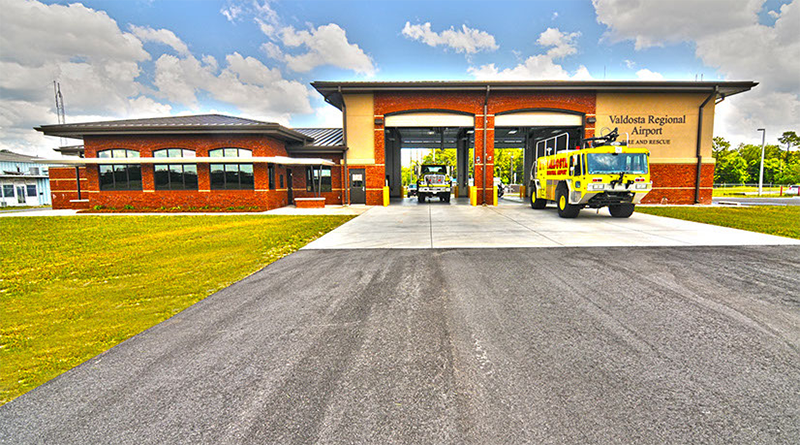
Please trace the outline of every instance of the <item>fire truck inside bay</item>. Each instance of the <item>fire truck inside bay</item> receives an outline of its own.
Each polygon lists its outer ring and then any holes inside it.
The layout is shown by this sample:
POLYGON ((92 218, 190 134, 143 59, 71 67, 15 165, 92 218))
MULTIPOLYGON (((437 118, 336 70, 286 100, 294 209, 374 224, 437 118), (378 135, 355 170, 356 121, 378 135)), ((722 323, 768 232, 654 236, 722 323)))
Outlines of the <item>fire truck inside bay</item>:
POLYGON ((538 158, 532 171, 529 186, 531 191, 530 204, 533 209, 544 209, 549 201, 555 201, 559 216, 565 218, 576 218, 582 208, 595 208, 608 207, 612 217, 626 218, 631 216, 637 204, 652 190, 649 165, 649 150, 642 148, 628 147, 626 142, 617 142, 618 128, 603 136, 583 139, 582 150, 566 150, 538 158))

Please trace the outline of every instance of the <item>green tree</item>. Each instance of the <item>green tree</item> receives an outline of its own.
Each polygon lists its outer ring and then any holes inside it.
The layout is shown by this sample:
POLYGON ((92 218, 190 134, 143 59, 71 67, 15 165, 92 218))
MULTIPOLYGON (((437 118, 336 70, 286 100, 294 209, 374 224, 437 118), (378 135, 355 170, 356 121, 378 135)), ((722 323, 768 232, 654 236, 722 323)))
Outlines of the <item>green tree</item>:
POLYGON ((714 176, 714 183, 744 183, 749 180, 748 165, 746 161, 740 156, 738 152, 734 151, 727 155, 717 158, 714 176))
POLYGON ((715 153, 722 151, 728 151, 731 146, 730 142, 721 137, 713 137, 712 149, 713 153, 717 154, 715 153))
POLYGON ((515 149, 495 149, 494 164, 494 176, 501 178, 504 184, 519 183, 523 183, 523 170, 524 166, 523 153, 523 149, 515 149), (513 170, 512 167, 512 156, 513 158, 513 170))
POLYGON ((427 155, 423 159, 423 164, 432 164, 441 165, 456 166, 457 161, 456 154, 456 150, 452 149, 434 149, 427 155))

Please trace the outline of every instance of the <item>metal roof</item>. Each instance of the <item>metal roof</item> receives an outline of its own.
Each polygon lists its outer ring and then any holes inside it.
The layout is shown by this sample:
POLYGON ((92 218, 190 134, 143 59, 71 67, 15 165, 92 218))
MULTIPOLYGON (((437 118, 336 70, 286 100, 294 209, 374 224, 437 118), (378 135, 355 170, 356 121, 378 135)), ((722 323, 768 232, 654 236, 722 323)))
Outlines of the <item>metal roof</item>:
POLYGON ((415 81, 401 82, 317 81, 310 83, 328 102, 340 109, 343 107, 342 93, 366 93, 380 91, 469 91, 500 91, 578 91, 611 92, 635 92, 644 93, 687 92, 710 93, 716 90, 719 96, 729 96, 750 90, 759 83, 751 81, 636 81, 602 80, 579 81, 574 80, 532 80, 528 81, 415 81))
POLYGON ((343 128, 295 128, 293 130, 314 139, 313 142, 304 144, 307 146, 314 147, 339 147, 344 145, 343 138, 343 128))
POLYGON ((207 115, 175 116, 141 119, 118 120, 67 124, 43 125, 34 129, 42 132, 46 135, 81 139, 85 135, 95 135, 156 134, 185 134, 230 133, 249 134, 258 133, 271 135, 288 141, 304 143, 307 138, 303 135, 276 123, 259 121, 250 119, 214 114, 207 115))
POLYGON ((73 156, 83 156, 84 152, 85 152, 84 145, 72 145, 70 146, 63 146, 55 148, 53 150, 60 153, 64 155, 73 156))
POLYGON ((37 160, 41 158, 35 156, 31 156, 17 153, 9 151, 4 149, 0 149, 0 162, 16 162, 33 163, 37 160))

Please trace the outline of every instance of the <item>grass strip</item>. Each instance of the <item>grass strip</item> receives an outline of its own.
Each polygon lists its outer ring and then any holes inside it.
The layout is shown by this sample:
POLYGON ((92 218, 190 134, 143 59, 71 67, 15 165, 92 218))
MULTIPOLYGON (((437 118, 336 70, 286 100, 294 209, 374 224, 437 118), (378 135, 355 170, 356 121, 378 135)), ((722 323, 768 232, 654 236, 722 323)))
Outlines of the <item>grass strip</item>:
POLYGON ((689 206, 661 207, 637 207, 637 212, 727 227, 792 238, 800 239, 800 206, 763 206, 741 207, 693 207, 689 206))
POLYGON ((3 404, 140 332, 176 314, 185 308, 295 250, 352 218, 345 216, 120 216, 22 217, 0 219, 0 361, 0 404, 3 404))

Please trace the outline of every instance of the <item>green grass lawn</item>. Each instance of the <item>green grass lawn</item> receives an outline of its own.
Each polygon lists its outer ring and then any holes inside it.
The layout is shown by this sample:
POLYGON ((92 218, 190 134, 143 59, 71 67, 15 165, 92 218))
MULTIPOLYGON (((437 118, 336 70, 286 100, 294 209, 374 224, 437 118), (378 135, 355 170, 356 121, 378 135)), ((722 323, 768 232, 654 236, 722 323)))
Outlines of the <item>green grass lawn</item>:
POLYGON ((637 212, 723 226, 768 234, 800 239, 800 206, 769 206, 735 207, 637 207, 637 212))
POLYGON ((0 383, 1 405, 124 340, 170 317, 216 291, 295 251, 307 243, 352 218, 347 216, 119 216, 21 217, 0 219, 0 383))
MULTIPOLYGON (((737 187, 724 187, 714 188, 712 193, 713 197, 741 197, 745 196, 750 197, 757 197, 757 194, 750 194, 758 191, 758 187, 746 187, 741 186, 737 187)), ((780 197, 780 187, 762 187, 762 197, 780 197)), ((785 192, 788 186, 784 186, 784 195, 785 197, 785 192)))

